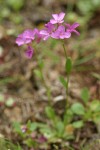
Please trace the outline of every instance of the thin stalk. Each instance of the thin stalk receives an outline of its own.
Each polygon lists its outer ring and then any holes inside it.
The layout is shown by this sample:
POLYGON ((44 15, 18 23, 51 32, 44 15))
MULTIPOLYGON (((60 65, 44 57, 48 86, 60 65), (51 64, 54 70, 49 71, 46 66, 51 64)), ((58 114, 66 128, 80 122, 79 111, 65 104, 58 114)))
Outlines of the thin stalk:
MULTIPOLYGON (((68 106, 68 101, 69 89, 69 73, 67 76, 67 80, 66 93, 66 109, 67 111, 68 106)), ((67 54, 64 43, 63 44, 63 48, 65 55, 66 61, 67 59, 67 54)), ((65 112, 66 112, 66 111, 65 111, 65 112)))
POLYGON ((38 56, 37 58, 38 53, 36 48, 35 47, 36 53, 36 59, 38 63, 38 67, 41 74, 42 83, 43 83, 46 90, 46 94, 48 98, 48 102, 51 107, 51 91, 49 87, 46 83, 45 79, 44 78, 42 69, 38 61, 38 56))
POLYGON ((51 105, 51 92, 49 86, 46 84, 43 74, 41 67, 39 65, 39 69, 41 74, 42 81, 46 90, 46 92, 48 99, 49 105, 51 105))
POLYGON ((66 108, 68 108, 68 102, 69 90, 69 75, 67 75, 67 81, 66 94, 66 108))
POLYGON ((67 54, 64 43, 63 42, 63 47, 66 58, 67 60, 67 54))

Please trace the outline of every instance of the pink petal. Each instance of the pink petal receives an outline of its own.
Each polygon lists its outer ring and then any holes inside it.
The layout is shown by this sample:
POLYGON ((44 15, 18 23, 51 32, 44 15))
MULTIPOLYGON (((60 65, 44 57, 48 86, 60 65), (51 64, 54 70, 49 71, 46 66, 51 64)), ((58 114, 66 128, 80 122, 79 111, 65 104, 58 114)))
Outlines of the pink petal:
POLYGON ((24 40, 24 44, 28 44, 32 42, 32 40, 28 38, 27 38, 25 39, 24 40))
POLYGON ((62 25, 58 27, 57 31, 64 32, 65 32, 65 27, 62 25))
POLYGON ((61 23, 60 24, 64 22, 64 20, 62 20, 57 23, 61 23))
POLYGON ((58 34, 55 33, 57 32, 53 32, 51 35, 51 37, 55 39, 59 39, 58 34))
POLYGON ((42 30, 41 29, 40 34, 44 35, 48 35, 49 34, 46 30, 42 30))
POLYGON ((51 24, 56 24, 58 22, 56 20, 52 19, 50 21, 51 24))
POLYGON ((34 40, 35 36, 34 38, 35 35, 34 30, 28 29, 24 31, 23 34, 24 39, 25 38, 29 38, 33 40, 34 40))
POLYGON ((78 35, 80 35, 80 33, 78 31, 74 30, 72 31, 74 32, 78 35))
POLYGON ((66 23, 65 24, 69 29, 71 25, 66 23))
POLYGON ((65 32, 65 38, 70 38, 71 37, 71 33, 69 32, 65 32))
POLYGON ((65 15, 65 13, 61 12, 59 15, 59 20, 63 20, 63 19, 65 15))
POLYGON ((39 32, 39 31, 36 27, 33 31, 34 34, 38 34, 39 32))
POLYGON ((75 23, 70 27, 73 29, 74 29, 80 25, 79 23, 75 23))
POLYGON ((45 136, 40 136, 38 139, 39 144, 40 143, 43 143, 47 141, 47 138, 43 137, 45 136))
POLYGON ((20 46, 24 44, 24 42, 22 38, 18 37, 17 36, 16 43, 19 47, 20 46))
POLYGON ((55 27, 54 25, 49 22, 46 24, 45 25, 45 26, 47 30, 49 33, 52 32, 55 27))
POLYGON ((58 14, 52 14, 52 17, 56 20, 58 20, 58 14))
POLYGON ((48 35, 44 37, 43 40, 47 40, 50 36, 48 35))
POLYGON ((30 59, 32 58, 33 54, 33 48, 30 46, 28 46, 28 48, 25 53, 26 57, 30 59))
POLYGON ((65 35, 60 35, 60 39, 64 39, 65 37, 65 35))

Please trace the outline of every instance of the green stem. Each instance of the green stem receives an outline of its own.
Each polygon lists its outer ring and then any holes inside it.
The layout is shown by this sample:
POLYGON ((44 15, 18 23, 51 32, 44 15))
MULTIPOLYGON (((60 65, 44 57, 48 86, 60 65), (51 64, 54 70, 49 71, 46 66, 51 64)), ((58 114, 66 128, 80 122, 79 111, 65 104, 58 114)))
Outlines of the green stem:
POLYGON ((46 83, 44 78, 42 69, 38 61, 38 56, 37 58, 38 53, 36 48, 35 47, 36 53, 36 59, 38 63, 39 70, 41 74, 42 83, 43 83, 46 90, 46 93, 48 98, 48 102, 51 107, 51 91, 49 87, 46 83))
POLYGON ((68 108, 68 102, 69 90, 69 75, 67 75, 67 81, 66 94, 66 108, 68 108))
POLYGON ((64 43, 63 42, 63 47, 66 58, 67 60, 67 55, 64 43))
MULTIPOLYGON (((69 73, 67 76, 67 80, 66 93, 66 109, 67 111, 68 106, 68 101, 69 89, 68 91, 69 87, 69 73)), ((66 61, 68 56, 67 55, 67 54, 64 43, 63 42, 63 47, 65 55, 66 61)), ((66 111, 65 111, 65 112, 66 112, 66 111)))
POLYGON ((41 67, 39 65, 40 74, 41 72, 42 81, 46 90, 46 92, 48 99, 49 105, 51 105, 51 92, 49 86, 46 84, 43 74, 41 67))

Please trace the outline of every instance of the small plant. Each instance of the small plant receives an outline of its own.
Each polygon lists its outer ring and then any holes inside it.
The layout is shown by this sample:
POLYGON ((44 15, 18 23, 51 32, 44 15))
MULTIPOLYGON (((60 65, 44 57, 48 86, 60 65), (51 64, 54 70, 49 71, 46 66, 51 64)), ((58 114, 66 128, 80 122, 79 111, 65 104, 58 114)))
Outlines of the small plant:
POLYGON ((74 122, 74 127, 77 126, 79 126, 79 128, 83 126, 85 122, 90 121, 95 122, 93 123, 98 124, 100 121, 100 101, 98 100, 92 100, 92 102, 89 102, 90 96, 89 92, 87 88, 83 88, 81 92, 81 99, 83 100, 83 104, 79 102, 77 102, 73 104, 72 103, 71 110, 73 111, 74 115, 77 115, 81 117, 81 120, 75 123, 74 122))
MULTIPOLYGON (((35 72, 35 73, 42 81, 43 82, 47 92, 48 101, 49 101, 48 105, 45 109, 45 112, 49 120, 51 120, 51 121, 50 125, 38 123, 28 123, 26 128, 27 130, 24 135, 19 125, 15 126, 15 129, 17 129, 17 132, 24 138, 25 138, 29 135, 26 135, 35 131, 34 130, 38 129, 40 134, 50 142, 55 142, 59 139, 63 139, 64 140, 69 139, 73 139, 73 135, 74 127, 77 128, 83 125, 82 122, 75 122, 72 124, 71 122, 73 118, 73 113, 71 109, 69 107, 68 95, 68 91, 70 75, 72 68, 72 61, 70 57, 68 57, 64 43, 64 39, 67 39, 71 37, 72 32, 77 33, 75 34, 79 35, 79 32, 75 29, 80 25, 77 23, 75 23, 72 25, 69 24, 64 22, 64 19, 65 13, 61 12, 60 14, 53 14, 52 16, 53 18, 46 24, 44 29, 39 31, 38 29, 33 29, 35 30, 30 29, 26 30, 21 34, 20 34, 16 40, 16 42, 18 45, 19 46, 26 44, 27 45, 27 49, 25 53, 26 57, 30 59, 31 59, 34 53, 35 50, 36 54, 36 57, 38 54, 38 52, 36 46, 37 45, 43 40, 45 41, 49 39, 50 38, 56 39, 61 41, 63 48, 65 56, 65 65, 66 79, 62 76, 60 76, 60 80, 66 90, 66 105, 63 118, 62 120, 59 116, 57 116, 52 106, 51 100, 52 100, 51 96, 51 92, 50 89, 46 83, 45 80, 43 73, 43 69, 44 65, 43 61, 41 60, 37 57, 38 67, 37 71, 36 69, 35 72), (34 50, 32 47, 32 43, 35 39, 37 44, 34 43, 34 50)), ((33 140, 30 138, 25 142, 29 147, 35 146, 34 143, 35 145, 37 141, 33 140)))
MULTIPOLYGON (((81 122, 74 122, 73 124, 71 123, 73 119, 74 114, 72 110, 70 109, 69 105, 68 96, 69 92, 68 91, 69 85, 69 81, 72 68, 72 62, 71 58, 67 55, 66 49, 64 43, 64 39, 67 39, 71 37, 72 32, 77 33, 75 34, 79 35, 79 32, 75 29, 80 25, 77 23, 75 23, 72 25, 65 23, 64 20, 65 13, 61 12, 60 14, 53 14, 52 16, 53 18, 46 24, 45 25, 44 29, 39 31, 39 30, 35 28, 34 30, 30 29, 24 31, 22 34, 18 35, 17 39, 16 40, 16 44, 19 46, 21 46, 25 44, 27 45, 27 49, 25 53, 26 57, 30 59, 31 59, 35 51, 36 55, 36 59, 38 63, 38 70, 37 68, 34 72, 42 81, 46 89, 47 93, 48 101, 48 105, 45 109, 45 113, 48 118, 51 122, 49 126, 48 124, 34 123, 28 122, 27 126, 26 124, 26 129, 27 129, 25 133, 23 133, 20 127, 21 126, 17 124, 17 127, 15 124, 15 129, 18 129, 16 130, 25 140, 26 138, 27 136, 36 130, 38 130, 40 135, 44 137, 48 142, 55 142, 59 140, 57 139, 63 140, 72 139, 74 138, 73 134, 74 130, 74 126, 76 128, 83 125, 82 124, 81 122), (38 58, 38 53, 39 53, 36 47, 37 44, 37 47, 39 43, 43 40, 45 41, 49 39, 50 38, 60 40, 64 51, 65 57, 65 65, 66 79, 62 76, 58 77, 60 78, 60 81, 64 87, 66 91, 66 104, 63 118, 61 118, 58 116, 56 114, 52 106, 52 97, 50 88, 47 84, 44 77, 43 72, 44 65, 43 61, 38 58), (32 46, 32 44, 34 46, 34 50, 32 46)), ((36 146, 38 142, 37 141, 38 137, 37 136, 34 140, 31 138, 27 138, 29 139, 24 141, 29 147, 36 146)))
POLYGON ((81 99, 83 100, 83 104, 79 102, 75 103, 71 105, 69 102, 68 98, 69 94, 69 84, 70 76, 72 69, 73 65, 72 60, 68 55, 64 44, 64 40, 70 38, 73 32, 79 35, 79 33, 76 29, 79 25, 77 22, 72 25, 65 23, 64 20, 65 13, 61 12, 60 14, 53 14, 52 17, 53 17, 45 26, 43 30, 39 30, 35 28, 34 30, 32 29, 25 30, 22 34, 18 35, 17 39, 16 40, 16 44, 19 46, 26 45, 27 47, 26 51, 25 52, 25 56, 30 59, 32 58, 34 53, 36 53, 36 59, 38 64, 38 68, 34 71, 35 75, 39 77, 43 83, 46 89, 46 92, 48 100, 48 104, 46 108, 45 109, 45 113, 49 120, 50 120, 50 124, 34 122, 28 122, 27 125, 22 128, 20 124, 16 123, 15 122, 14 127, 17 133, 24 139, 24 143, 28 145, 28 147, 38 147, 38 143, 44 143, 45 147, 49 143, 54 143, 60 140, 61 141, 63 142, 74 138, 74 130, 83 127, 85 122, 91 120, 94 122, 98 122, 100 118, 100 102, 96 100, 90 103, 89 101, 90 97, 90 96, 89 92, 87 88, 84 88, 81 93, 81 99), (59 77, 60 81, 64 87, 66 91, 66 104, 63 116, 62 118, 56 114, 54 109, 52 106, 52 99, 51 90, 49 86, 47 84, 44 77, 43 72, 44 65, 43 60, 41 60, 38 56, 39 52, 37 48, 40 42, 48 40, 50 38, 59 40, 59 42, 61 42, 64 52, 65 58, 65 67, 64 69, 66 74, 66 78, 62 76, 59 77), (75 115, 79 116, 80 120, 74 120, 75 115))
POLYGON ((16 145, 14 144, 10 141, 6 139, 0 137, 0 149, 5 150, 21 150, 23 149, 19 146, 21 145, 16 145))
MULTIPOLYGON (((72 25, 65 23, 64 20, 65 13, 61 12, 60 14, 53 14, 52 17, 54 18, 49 20, 51 21, 46 24, 44 29, 39 31, 39 30, 35 28, 34 30, 30 29, 26 30, 21 34, 19 35, 18 36, 16 40, 16 44, 19 46, 26 44, 27 45, 27 49, 25 53, 26 57, 30 59, 31 59, 35 50, 36 54, 38 52, 36 47, 35 45, 37 45, 43 40, 45 41, 49 39, 50 38, 56 39, 62 42, 62 44, 65 56, 65 70, 67 78, 68 79, 64 79, 64 77, 60 77, 60 80, 61 82, 64 86, 66 90, 66 108, 67 110, 68 102, 68 89, 69 79, 72 68, 72 62, 71 58, 67 56, 66 48, 65 47, 64 43, 64 39, 67 39, 71 37, 72 32, 77 33, 75 34, 80 35, 78 31, 75 29, 80 25, 77 23, 75 23, 72 25), (32 44, 33 40, 34 42, 34 44, 33 42, 35 49, 32 48, 32 44), (35 44, 35 40, 36 42, 38 44, 35 44)), ((40 62, 37 56, 38 68, 39 69, 35 71, 36 75, 40 77, 42 80, 46 89, 48 98, 49 106, 51 103, 51 98, 50 89, 47 85, 45 81, 44 75, 42 70, 44 65, 43 64, 41 60, 40 62)))

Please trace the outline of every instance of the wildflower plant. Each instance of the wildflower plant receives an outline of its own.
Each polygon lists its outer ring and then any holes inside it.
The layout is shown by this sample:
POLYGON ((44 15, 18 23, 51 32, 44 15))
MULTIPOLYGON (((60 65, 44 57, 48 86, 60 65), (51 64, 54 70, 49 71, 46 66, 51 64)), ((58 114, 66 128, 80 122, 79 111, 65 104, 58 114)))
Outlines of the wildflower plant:
POLYGON ((33 57, 34 52, 38 53, 37 52, 36 44, 37 46, 39 42, 46 41, 50 38, 59 40, 62 44, 65 56, 65 62, 66 60, 65 66, 66 78, 65 78, 62 76, 60 76, 60 81, 65 88, 66 90, 66 105, 63 118, 63 122, 62 120, 58 115, 57 117, 53 108, 52 109, 51 100, 52 100, 50 88, 46 83, 42 70, 42 68, 43 66, 41 61, 37 58, 39 70, 37 73, 41 78, 43 82, 47 92, 48 102, 49 102, 48 105, 45 110, 47 117, 51 120, 53 129, 52 127, 52 130, 50 126, 50 128, 46 125, 41 125, 43 126, 37 125, 36 129, 37 128, 40 127, 40 132, 46 136, 47 138, 51 137, 54 139, 55 137, 65 139, 69 139, 73 137, 70 137, 70 133, 65 134, 65 130, 68 130, 68 128, 71 128, 72 134, 73 130, 71 125, 70 127, 70 122, 71 122, 73 117, 73 113, 69 106, 68 96, 69 92, 68 91, 69 85, 69 81, 72 68, 72 60, 67 54, 67 52, 64 44, 64 40, 70 38, 73 32, 74 33, 77 35, 81 35, 80 34, 76 29, 79 25, 78 23, 75 23, 71 25, 67 23, 64 22, 65 13, 63 12, 62 12, 58 14, 52 14, 52 17, 49 22, 45 24, 44 28, 41 30, 36 29, 36 28, 32 30, 33 29, 28 29, 23 32, 22 34, 18 35, 17 40, 16 38, 16 43, 18 46, 27 45, 27 49, 25 52, 26 57, 30 59, 33 57), (33 43, 36 43, 34 47, 34 48, 32 47, 33 43), (68 125, 67 127, 65 126, 68 125), (49 133, 49 137, 48 136, 49 133))
MULTIPOLYGON (((53 18, 46 24, 43 30, 39 30, 35 28, 34 30, 30 29, 24 31, 22 34, 18 35, 17 39, 16 40, 16 44, 19 46, 21 46, 25 44, 27 45, 27 49, 25 53, 26 57, 30 59, 31 59, 34 53, 35 49, 32 48, 32 43, 33 41, 37 43, 39 43, 44 40, 45 41, 49 39, 50 38, 61 40, 62 42, 63 47, 65 55, 66 63, 65 68, 67 75, 67 80, 66 80, 62 77, 61 76, 60 80, 65 87, 66 89, 66 107, 68 103, 68 90, 69 78, 72 68, 72 62, 71 58, 67 56, 67 54, 64 43, 64 39, 67 39, 71 37, 72 32, 77 33, 75 34, 80 35, 80 33, 75 29, 80 25, 77 23, 75 23, 72 25, 65 23, 64 20, 65 13, 63 12, 62 12, 58 14, 52 14, 52 16, 53 18)), ((47 92, 48 94, 46 95, 50 95, 50 88, 48 91, 48 88, 45 82, 42 72, 41 68, 40 66, 40 71, 42 78, 43 81, 46 88, 48 92, 47 92)), ((50 96, 47 97, 50 99, 50 96)))

